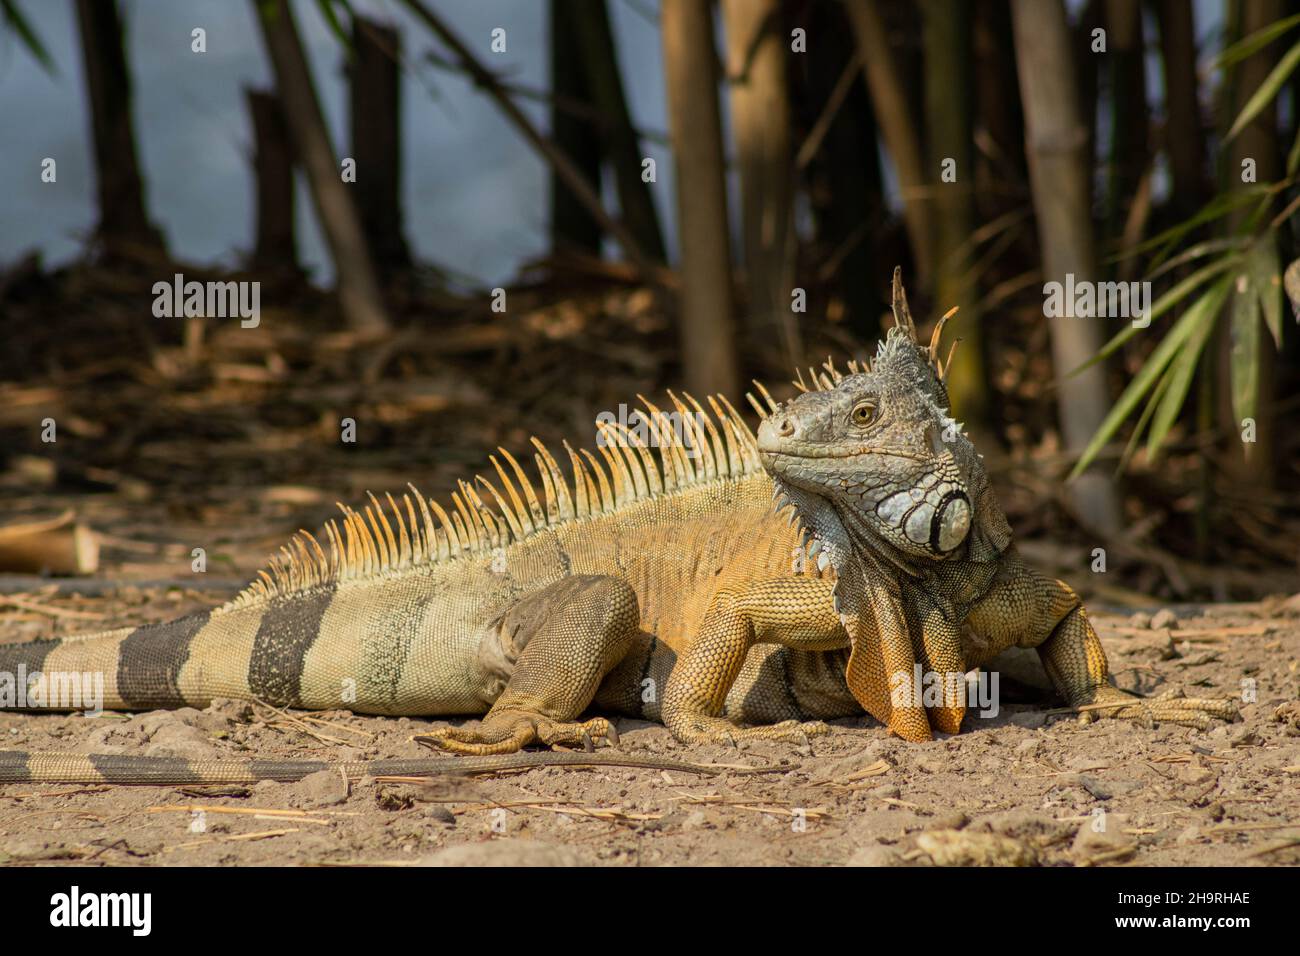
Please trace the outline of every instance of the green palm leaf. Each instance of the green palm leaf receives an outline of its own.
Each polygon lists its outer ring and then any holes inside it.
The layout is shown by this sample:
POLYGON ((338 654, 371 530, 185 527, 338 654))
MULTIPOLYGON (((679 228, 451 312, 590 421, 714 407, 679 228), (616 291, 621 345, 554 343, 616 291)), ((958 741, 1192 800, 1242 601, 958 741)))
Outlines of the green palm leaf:
MULTIPOLYGON (((1233 254, 1224 257, 1196 271, 1158 298, 1151 308, 1148 317, 1152 322, 1208 281, 1221 273, 1238 264, 1240 256, 1233 254)), ((1069 377, 1076 375, 1110 356, 1141 329, 1130 323, 1102 347, 1097 354, 1069 373, 1069 377)))
POLYGON ((1264 321, 1272 336, 1276 347, 1280 350, 1282 333, 1281 288, 1281 267, 1276 240, 1272 233, 1267 233, 1255 243, 1246 258, 1247 269, 1254 293, 1258 298, 1264 321))
POLYGON ((1090 441, 1068 477, 1073 478, 1083 472, 1131 414, 1143 396, 1155 386, 1164 371, 1198 327, 1200 311, 1194 307, 1188 309, 1161 341, 1124 391, 1090 441))
POLYGON ((1222 70, 1251 56, 1300 23, 1300 15, 1294 15, 1275 22, 1241 39, 1224 50, 1211 64, 1214 69, 1222 70))
POLYGON ((41 64, 50 75, 57 75, 56 67, 47 49, 17 5, 15 0, 0 0, 0 13, 5 21, 14 31, 27 49, 41 64))
MULTIPOLYGON (((1190 307, 1185 317, 1193 326, 1186 344, 1180 349, 1170 365, 1168 387, 1159 401, 1159 406, 1155 413, 1147 442, 1148 456, 1154 456, 1178 417, 1186 398, 1201 354, 1216 324, 1216 319, 1233 284, 1233 276, 1221 279, 1190 307)), ((1154 397, 1151 404, 1157 404, 1154 397)))
POLYGON ((1277 94, 1287 79, 1300 63, 1300 43, 1297 43, 1282 57, 1265 80, 1250 98, 1226 135, 1225 142, 1231 141, 1246 125, 1258 115, 1277 94))

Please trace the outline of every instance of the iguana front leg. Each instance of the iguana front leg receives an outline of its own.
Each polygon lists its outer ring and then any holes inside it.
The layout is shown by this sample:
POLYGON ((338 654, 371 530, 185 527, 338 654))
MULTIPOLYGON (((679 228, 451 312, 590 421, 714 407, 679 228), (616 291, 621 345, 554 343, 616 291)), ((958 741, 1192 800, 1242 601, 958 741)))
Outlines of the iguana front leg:
POLYGON ((635 591, 619 578, 603 576, 571 576, 520 599, 494 623, 480 645, 480 663, 488 689, 486 695, 495 701, 477 729, 443 727, 423 736, 432 744, 455 753, 475 755, 510 753, 530 744, 588 744, 602 736, 617 744, 617 735, 612 723, 603 717, 576 721, 591 702, 603 678, 631 650, 639 634, 639 611, 635 591))
MULTIPOLYGON (((722 717, 727 698, 753 644, 773 643, 801 651, 827 651, 847 647, 850 639, 833 610, 830 583, 815 578, 782 578, 719 591, 707 612, 695 640, 679 659, 668 680, 662 707, 662 721, 679 740, 689 743, 732 742, 743 739, 804 740, 807 736, 826 733, 830 730, 822 721, 787 720, 767 726, 743 727, 722 717)), ((763 711, 778 708, 776 702, 756 701, 745 709, 763 711)), ((795 688, 783 687, 779 691, 792 694, 795 688)))
POLYGON ((1236 715, 1235 703, 1229 698, 1188 698, 1166 694, 1153 698, 1141 698, 1114 687, 1110 680, 1106 655, 1077 595, 1066 583, 1049 578, 1023 564, 1013 550, 1003 556, 1004 565, 992 589, 972 609, 966 622, 977 633, 975 659, 967 664, 977 664, 1009 646, 1035 647, 1054 686, 1085 723, 1102 716, 1134 719, 1148 725, 1160 721, 1207 729, 1215 717, 1231 721, 1236 715))

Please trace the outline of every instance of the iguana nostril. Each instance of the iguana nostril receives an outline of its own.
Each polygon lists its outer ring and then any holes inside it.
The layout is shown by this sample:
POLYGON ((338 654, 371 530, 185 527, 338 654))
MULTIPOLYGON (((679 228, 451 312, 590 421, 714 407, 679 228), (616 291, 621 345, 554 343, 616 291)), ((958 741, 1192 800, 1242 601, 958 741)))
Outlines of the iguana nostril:
POLYGON ((792 417, 784 417, 778 424, 777 430, 780 437, 787 438, 793 436, 795 432, 795 425, 792 417))

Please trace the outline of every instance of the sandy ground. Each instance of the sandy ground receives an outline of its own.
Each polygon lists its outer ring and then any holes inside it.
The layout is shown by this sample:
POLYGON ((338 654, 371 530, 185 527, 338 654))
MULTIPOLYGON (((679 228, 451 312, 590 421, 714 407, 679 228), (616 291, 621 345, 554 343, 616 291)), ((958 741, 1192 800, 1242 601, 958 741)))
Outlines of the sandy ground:
MULTIPOLYGON (((1242 695, 1243 680, 1255 699, 1242 705, 1242 721, 1206 732, 1109 720, 1083 727, 1031 688, 1003 681, 1001 711, 995 718, 969 718, 961 735, 918 746, 890 736, 869 718, 838 722, 831 736, 798 746, 682 747, 659 725, 621 721, 622 748, 694 761, 782 765, 779 773, 709 778, 647 770, 551 768, 418 785, 365 781, 346 787, 338 775, 323 772, 296 784, 207 789, 11 785, 0 788, 0 864, 204 865, 273 864, 944 865, 978 863, 1064 865, 1295 865, 1300 863, 1300 599, 1186 608, 1150 613, 1094 614, 1120 686, 1147 693, 1179 685, 1190 695, 1242 695)), ((310 724, 228 701, 206 709, 99 717, 0 713, 0 746, 13 749, 225 757, 276 756, 335 760, 428 755, 408 738, 426 722, 328 713, 310 724)), ((127 621, 158 619, 200 606, 192 600, 143 597, 127 621)))

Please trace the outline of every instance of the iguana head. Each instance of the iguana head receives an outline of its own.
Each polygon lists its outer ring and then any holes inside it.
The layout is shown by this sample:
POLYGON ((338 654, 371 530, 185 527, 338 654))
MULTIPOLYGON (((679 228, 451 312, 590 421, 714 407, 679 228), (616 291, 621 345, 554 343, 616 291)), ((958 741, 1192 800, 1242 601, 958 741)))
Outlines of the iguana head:
POLYGON ((968 537, 974 508, 955 444, 966 439, 940 402, 939 385, 912 343, 894 329, 883 344, 870 371, 841 377, 831 388, 805 392, 779 407, 759 426, 758 443, 765 465, 814 531, 829 523, 831 515, 813 516, 817 510, 832 509, 850 535, 877 549, 893 550, 906 559, 942 559, 957 550, 968 537))
POLYGON ((896 565, 912 569, 959 554, 975 523, 977 497, 987 487, 981 462, 960 426, 948 413, 948 396, 934 350, 919 345, 901 286, 896 275, 895 310, 897 321, 867 369, 843 376, 831 368, 808 390, 772 410, 759 427, 758 444, 764 465, 776 480, 778 491, 794 504, 803 522, 830 552, 830 560, 838 565, 845 547, 865 548, 896 565))

